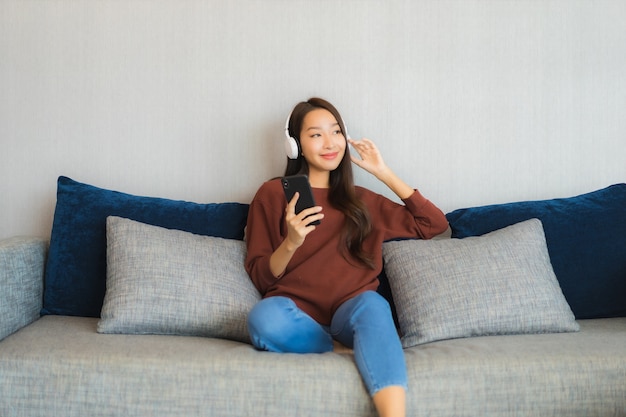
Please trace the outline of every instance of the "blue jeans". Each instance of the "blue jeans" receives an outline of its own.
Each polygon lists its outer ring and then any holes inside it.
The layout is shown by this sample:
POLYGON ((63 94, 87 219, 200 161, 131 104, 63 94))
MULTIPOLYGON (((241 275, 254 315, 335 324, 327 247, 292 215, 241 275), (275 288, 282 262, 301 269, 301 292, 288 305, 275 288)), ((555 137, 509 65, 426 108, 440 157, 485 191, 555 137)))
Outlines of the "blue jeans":
POLYGON ((290 298, 279 296, 265 298, 254 306, 248 317, 248 327, 253 345, 258 349, 275 352, 306 353, 325 353, 333 350, 333 338, 354 351, 355 363, 371 396, 381 389, 393 385, 407 388, 407 375, 404 355, 388 303, 384 298, 374 291, 367 291, 347 301, 339 307, 332 319, 330 327, 321 325, 297 307, 290 298))

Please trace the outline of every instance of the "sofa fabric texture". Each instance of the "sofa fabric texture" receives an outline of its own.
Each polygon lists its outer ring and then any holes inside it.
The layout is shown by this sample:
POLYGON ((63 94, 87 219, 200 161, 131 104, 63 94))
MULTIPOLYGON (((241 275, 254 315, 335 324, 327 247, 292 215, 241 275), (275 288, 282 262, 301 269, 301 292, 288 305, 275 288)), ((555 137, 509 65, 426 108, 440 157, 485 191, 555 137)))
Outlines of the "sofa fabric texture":
POLYGON ((246 252, 245 241, 197 235, 187 232, 158 227, 110 215, 107 220, 107 287, 98 331, 102 333, 159 334, 216 337, 248 342, 247 314, 261 298, 244 269, 244 261, 246 252))
POLYGON ((143 197, 100 188, 62 176, 58 178, 57 199, 50 242, 50 247, 45 275, 45 290, 42 314, 52 314, 99 317, 105 292, 106 272, 106 217, 118 216, 166 228, 181 230, 198 234, 233 239, 243 239, 243 231, 246 224, 248 205, 240 203, 212 203, 204 204, 151 197, 143 197))
MULTIPOLYGON (((191 416, 239 417, 244 416, 316 416, 375 417, 376 413, 355 367, 352 353, 280 354, 257 351, 250 345, 225 339, 143 335, 105 335, 96 333, 97 318, 46 316, 0 343, 0 414, 4 417, 30 416, 96 417, 191 416)), ((581 321, 581 331, 577 333, 479 337, 441 341, 404 349, 409 378, 407 416, 513 416, 622 417, 626 408, 626 365, 623 348, 626 344, 626 318, 581 321)))
POLYGON ((43 291, 43 267, 45 262, 47 250, 47 241, 40 239, 21 237, 15 237, 0 241, 0 340, 19 329, 29 324, 39 318, 39 313, 43 291))
MULTIPOLYGON (((210 204, 202 207, 102 190, 61 177, 50 249, 42 238, 16 238, 0 241, 0 417, 87 416, 313 416, 376 417, 376 411, 357 370, 352 351, 342 350, 320 354, 279 354, 256 350, 240 336, 241 327, 222 323, 207 331, 213 336, 178 336, 183 333, 196 334, 198 319, 213 327, 233 306, 239 319, 259 294, 249 293, 237 307, 232 292, 247 291, 238 265, 244 254, 243 234, 248 206, 237 203, 210 204), (186 217, 182 222, 198 223, 201 230, 190 230, 156 219, 155 210, 165 217, 186 217), (97 332, 107 322, 124 334, 97 332), (107 278, 111 293, 100 318, 107 278), (111 217, 113 235, 106 239, 106 217, 111 217), (54 274, 44 276, 46 254, 54 274), (206 295, 203 311, 194 310, 206 295), (42 307, 45 299, 54 314, 42 307)), ((399 301, 398 313, 408 316, 418 338, 403 350, 408 372, 407 416, 552 417, 626 417, 626 317, 576 319, 577 332, 551 327, 555 322, 569 327, 573 318, 558 294, 555 275, 561 287, 583 285, 593 296, 582 305, 589 314, 618 314, 626 298, 619 292, 624 280, 619 261, 626 259, 622 226, 626 213, 621 202, 622 185, 581 196, 583 201, 553 201, 537 202, 507 204, 503 207, 471 208, 448 214, 459 238, 428 241, 385 242, 391 292, 399 301), (572 250, 569 260, 588 273, 582 283, 549 269, 545 255, 567 257, 567 247, 590 243, 584 249, 572 250), (582 226, 584 215, 611 214, 615 230, 610 233, 592 216, 593 227, 582 226), (609 257, 587 255, 595 250, 597 229, 612 251, 609 257), (429 318, 430 330, 420 322, 428 308, 444 316, 429 318), (499 226, 478 234, 479 225, 489 229, 489 217, 499 226), (477 232, 475 237, 460 238, 464 232, 477 232), (431 341, 419 340, 425 328, 431 341), (423 293, 431 288, 436 296, 423 293)))
POLYGON ((481 236, 462 239, 426 240, 405 240, 384 243, 383 253, 387 274, 393 294, 401 332, 402 343, 405 348, 424 343, 451 338, 493 335, 579 331, 579 327, 562 293, 550 263, 541 222, 535 218, 481 236))
POLYGON ((622 183, 574 197, 509 203, 459 209, 447 214, 453 237, 460 238, 481 235, 532 218, 539 218, 543 225, 551 261, 556 275, 566 298, 577 318, 626 317, 626 237, 626 184, 622 183))

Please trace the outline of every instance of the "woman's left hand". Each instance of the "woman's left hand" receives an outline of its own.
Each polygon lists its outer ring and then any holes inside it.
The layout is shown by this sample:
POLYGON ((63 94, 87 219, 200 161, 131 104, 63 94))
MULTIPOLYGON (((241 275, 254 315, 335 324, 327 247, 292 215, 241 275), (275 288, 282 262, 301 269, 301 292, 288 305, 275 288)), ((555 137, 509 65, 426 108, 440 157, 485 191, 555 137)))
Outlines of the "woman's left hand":
POLYGON ((387 169, 387 167, 378 149, 372 140, 364 138, 360 140, 349 139, 348 142, 359 155, 360 159, 353 155, 350 156, 353 163, 379 178, 387 169))

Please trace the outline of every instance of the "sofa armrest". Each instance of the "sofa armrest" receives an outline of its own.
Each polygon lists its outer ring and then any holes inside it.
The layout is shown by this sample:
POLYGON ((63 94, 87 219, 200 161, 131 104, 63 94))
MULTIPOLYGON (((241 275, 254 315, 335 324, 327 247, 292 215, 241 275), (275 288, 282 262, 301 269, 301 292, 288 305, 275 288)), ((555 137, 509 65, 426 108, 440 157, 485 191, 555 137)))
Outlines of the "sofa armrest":
POLYGON ((44 277, 44 268, 48 245, 47 241, 41 238, 29 237, 14 237, 0 240, 0 341, 4 338, 39 318, 42 306, 44 277))

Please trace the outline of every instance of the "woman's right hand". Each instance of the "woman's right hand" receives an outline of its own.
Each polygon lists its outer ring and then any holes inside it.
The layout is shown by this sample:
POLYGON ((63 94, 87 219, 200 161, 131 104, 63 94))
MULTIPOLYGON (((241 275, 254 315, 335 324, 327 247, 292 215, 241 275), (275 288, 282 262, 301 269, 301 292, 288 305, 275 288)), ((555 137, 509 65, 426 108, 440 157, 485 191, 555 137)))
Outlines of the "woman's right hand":
POLYGON ((287 223, 288 233, 286 240, 288 245, 287 250, 294 251, 303 244, 305 239, 308 234, 315 230, 316 226, 310 223, 323 219, 322 206, 316 206, 302 210, 300 213, 296 214, 294 209, 299 198, 299 193, 296 192, 291 200, 288 204, 285 210, 286 214, 285 218, 287 223))
POLYGON ((300 194, 296 192, 294 196, 287 206, 285 212, 288 231, 287 237, 283 241, 270 257, 269 264, 271 272, 277 279, 281 278, 285 271, 289 262, 298 248, 303 244, 305 239, 308 234, 315 230, 316 226, 310 223, 321 219, 325 216, 321 213, 322 207, 317 206, 306 209, 296 215, 295 212, 295 206, 300 194))

